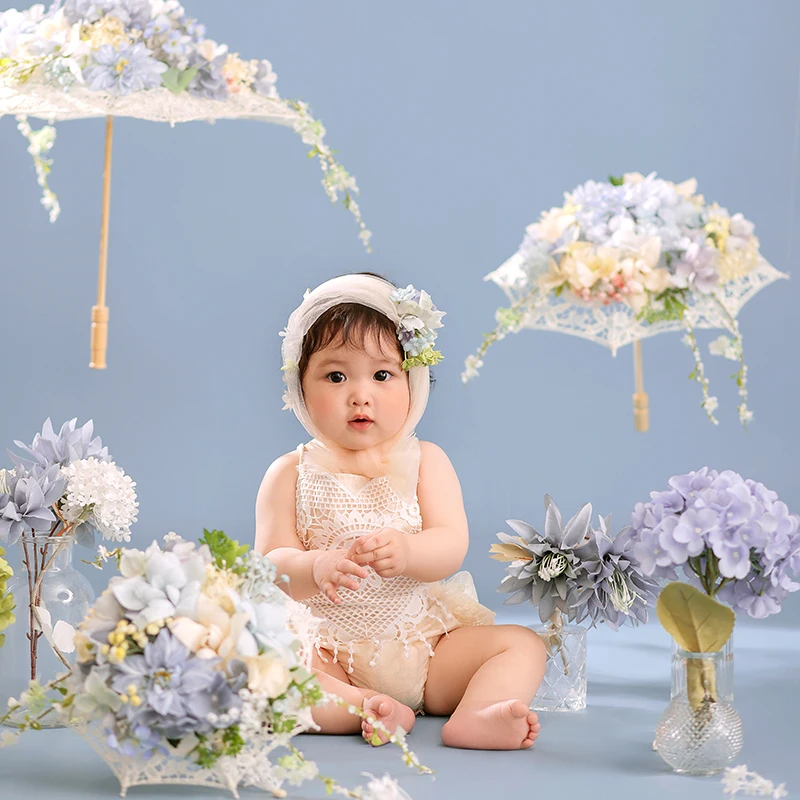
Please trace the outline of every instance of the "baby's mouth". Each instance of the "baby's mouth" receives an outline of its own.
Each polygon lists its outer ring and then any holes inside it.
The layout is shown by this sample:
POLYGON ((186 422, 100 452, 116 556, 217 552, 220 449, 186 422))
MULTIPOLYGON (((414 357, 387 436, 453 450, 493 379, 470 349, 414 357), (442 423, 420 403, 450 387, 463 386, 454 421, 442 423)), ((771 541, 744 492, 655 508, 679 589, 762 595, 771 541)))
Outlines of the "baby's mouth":
POLYGON ((355 428, 357 430, 363 430, 369 428, 373 424, 373 420, 367 416, 358 416, 349 420, 348 424, 351 428, 355 428))

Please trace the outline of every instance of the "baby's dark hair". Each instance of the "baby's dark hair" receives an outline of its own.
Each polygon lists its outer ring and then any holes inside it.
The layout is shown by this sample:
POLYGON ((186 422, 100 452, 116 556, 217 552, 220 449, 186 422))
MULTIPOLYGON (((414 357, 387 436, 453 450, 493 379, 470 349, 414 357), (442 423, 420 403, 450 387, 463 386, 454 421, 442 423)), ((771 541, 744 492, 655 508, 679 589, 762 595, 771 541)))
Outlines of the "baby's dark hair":
MULTIPOLYGON (((371 335, 382 349, 391 341, 402 361, 406 357, 398 339, 394 323, 380 311, 358 303, 346 302, 334 306, 326 311, 313 323, 304 337, 298 366, 301 382, 305 374, 311 355, 333 344, 357 346, 371 335)), ((387 280, 381 276, 374 273, 357 273, 387 280)))

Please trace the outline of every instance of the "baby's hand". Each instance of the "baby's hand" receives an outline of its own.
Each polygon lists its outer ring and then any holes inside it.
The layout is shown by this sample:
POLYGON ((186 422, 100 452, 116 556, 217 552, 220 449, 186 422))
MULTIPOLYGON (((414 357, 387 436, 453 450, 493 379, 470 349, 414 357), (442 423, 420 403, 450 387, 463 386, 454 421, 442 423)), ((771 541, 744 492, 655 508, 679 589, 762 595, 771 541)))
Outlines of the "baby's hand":
POLYGON ((350 550, 354 562, 359 565, 369 564, 381 578, 389 578, 401 575, 405 570, 408 563, 410 547, 408 535, 392 528, 386 528, 376 533, 356 540, 350 550))
POLYGON ((336 589, 342 587, 355 591, 359 589, 360 583, 354 576, 361 578, 366 578, 368 574, 365 568, 351 559, 350 551, 338 550, 320 552, 313 564, 312 573, 313 578, 320 591, 335 604, 341 603, 341 599, 336 589))

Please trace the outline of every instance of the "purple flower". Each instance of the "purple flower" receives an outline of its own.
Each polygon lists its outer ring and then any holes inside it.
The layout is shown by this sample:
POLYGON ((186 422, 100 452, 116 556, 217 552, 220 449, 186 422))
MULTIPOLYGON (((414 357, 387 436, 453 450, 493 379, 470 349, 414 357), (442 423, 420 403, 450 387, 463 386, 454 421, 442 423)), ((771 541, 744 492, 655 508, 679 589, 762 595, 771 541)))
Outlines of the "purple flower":
POLYGON ((270 61, 263 60, 259 62, 253 85, 253 90, 261 95, 272 98, 277 99, 279 95, 276 88, 277 75, 273 70, 270 61))
POLYGON ((89 89, 120 96, 128 95, 132 92, 161 86, 161 75, 168 69, 167 65, 154 59, 150 50, 143 43, 139 42, 130 46, 124 46, 118 49, 110 45, 104 45, 92 54, 94 63, 84 69, 83 75, 89 89))
POLYGON ((216 56, 210 63, 196 52, 190 60, 190 66, 198 67, 198 71, 187 87, 190 94, 202 98, 223 101, 228 100, 230 95, 227 81, 223 75, 222 70, 227 58, 227 51, 216 56))
POLYGON ((53 465, 66 466, 73 461, 93 457, 100 461, 109 461, 108 450, 102 444, 100 437, 93 437, 93 421, 90 420, 80 428, 76 428, 77 418, 65 422, 56 435, 49 417, 44 423, 41 433, 36 434, 30 447, 15 439, 15 445, 29 455, 31 459, 21 458, 9 451, 10 456, 16 467, 32 471, 37 474, 46 470, 53 465))
POLYGON ((677 525, 672 528, 671 536, 675 541, 686 546, 687 556, 694 557, 700 555, 705 549, 707 545, 706 536, 716 531, 717 514, 710 508, 689 508, 678 519, 677 525))
POLYGON ((77 22, 92 23, 106 15, 114 17, 120 20, 128 27, 143 30, 151 18, 151 12, 149 0, 66 0, 64 7, 64 17, 71 25, 77 22))
POLYGON ((688 246, 680 260, 675 263, 675 273, 673 277, 673 283, 679 287, 690 288, 703 294, 709 294, 719 284, 719 273, 717 268, 719 259, 719 251, 714 247, 703 245, 697 242, 691 242, 688 246))
POLYGON ((777 495, 758 482, 744 479, 732 470, 719 472, 704 469, 670 479, 669 484, 685 501, 685 509, 676 512, 674 498, 667 492, 652 492, 650 502, 637 504, 632 512, 633 550, 646 576, 665 577, 673 567, 682 567, 690 583, 698 585, 708 594, 730 604, 736 610, 758 618, 777 612, 790 592, 797 591, 800 587, 792 578, 800 569, 800 517, 791 513, 777 495))
POLYGON ((12 545, 16 543, 26 530, 46 532, 50 530, 56 518, 50 507, 63 496, 66 480, 60 476, 58 467, 55 465, 38 476, 27 475, 13 479, 12 492, 0 495, 0 541, 12 545))
POLYGON ((241 706, 238 690, 242 685, 242 671, 238 667, 233 685, 229 685, 227 674, 218 668, 220 660, 199 658, 193 655, 167 628, 163 628, 156 638, 146 646, 143 654, 126 657, 115 669, 110 686, 119 693, 129 693, 134 686, 143 703, 138 706, 128 703, 119 710, 132 726, 139 725, 159 733, 169 739, 178 739, 190 733, 206 733, 220 725, 212 725, 208 718, 211 713, 221 715, 241 706))

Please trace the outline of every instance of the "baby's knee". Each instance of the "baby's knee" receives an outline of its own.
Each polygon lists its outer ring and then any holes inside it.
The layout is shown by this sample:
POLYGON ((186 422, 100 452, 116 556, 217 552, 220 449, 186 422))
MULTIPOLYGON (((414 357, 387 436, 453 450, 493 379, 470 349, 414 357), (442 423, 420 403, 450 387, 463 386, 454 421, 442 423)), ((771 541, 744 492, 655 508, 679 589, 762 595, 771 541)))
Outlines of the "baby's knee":
POLYGON ((516 652, 523 654, 532 661, 537 662, 546 660, 546 648, 544 643, 540 636, 529 628, 518 625, 504 625, 503 628, 507 629, 504 632, 508 647, 516 652))

